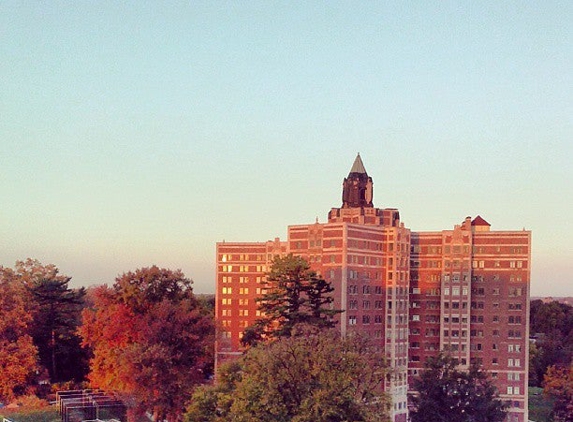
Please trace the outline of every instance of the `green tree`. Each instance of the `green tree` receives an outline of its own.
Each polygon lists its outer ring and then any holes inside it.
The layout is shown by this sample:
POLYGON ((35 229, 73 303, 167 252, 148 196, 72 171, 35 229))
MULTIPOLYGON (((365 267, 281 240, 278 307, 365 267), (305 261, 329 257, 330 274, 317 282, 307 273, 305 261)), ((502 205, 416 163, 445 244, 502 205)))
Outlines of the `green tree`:
POLYGON ((191 398, 190 403, 184 416, 184 422, 226 422, 230 420, 230 410, 234 400, 234 396, 238 384, 242 378, 242 360, 232 360, 221 364, 217 369, 216 384, 206 384, 198 387, 194 392, 191 398))
POLYGON ((224 367, 216 385, 201 387, 195 392, 184 420, 188 422, 220 422, 224 421, 251 422, 337 422, 350 421, 376 422, 389 421, 389 401, 381 388, 387 372, 384 358, 365 337, 355 336, 342 337, 335 329, 325 330, 299 324, 296 335, 282 338, 270 343, 262 343, 249 349, 240 361, 224 367))
POLYGON ((552 415, 555 422, 573 422, 573 364, 568 367, 561 367, 553 366, 549 367, 544 378, 544 393, 554 398, 554 403, 552 415))
POLYGON ((410 413, 412 422, 500 422, 504 420, 506 414, 507 404, 500 400, 498 392, 486 373, 477 365, 471 365, 468 371, 459 369, 456 361, 449 355, 441 354, 437 357, 428 359, 423 370, 418 378, 414 380, 413 387, 417 393, 410 397, 413 409, 410 413))
POLYGON ((556 301, 546 303, 540 300, 535 300, 531 302, 530 311, 530 333, 536 337, 535 352, 530 358, 530 374, 529 381, 531 386, 541 386, 543 379, 545 373, 550 366, 567 366, 573 359, 573 307, 556 301))
POLYGON ((0 325, 0 400, 5 401, 11 400, 16 396, 24 393, 32 378, 37 367, 37 349, 29 333, 32 316, 25 299, 25 292, 13 270, 0 266, 0 325))
POLYGON ((173 271, 152 266, 124 274, 116 279, 115 284, 110 288, 103 286, 95 292, 94 308, 84 310, 83 321, 80 331, 85 345, 93 349, 89 378, 93 386, 120 393, 130 408, 130 419, 134 419, 144 411, 152 411, 156 420, 178 421, 194 387, 203 382, 212 373, 214 332, 214 323, 209 311, 202 307, 192 292, 191 281, 185 277, 181 271, 173 271))
POLYGON ((241 342, 246 345, 254 345, 262 339, 270 339, 290 336, 297 324, 306 324, 322 328, 331 328, 335 326, 334 316, 343 311, 332 309, 333 298, 331 294, 334 290, 330 283, 319 277, 315 271, 311 270, 308 262, 301 257, 290 254, 283 257, 275 257, 265 283, 266 292, 261 297, 257 298, 258 308, 264 316, 256 320, 254 324, 246 329, 241 342))

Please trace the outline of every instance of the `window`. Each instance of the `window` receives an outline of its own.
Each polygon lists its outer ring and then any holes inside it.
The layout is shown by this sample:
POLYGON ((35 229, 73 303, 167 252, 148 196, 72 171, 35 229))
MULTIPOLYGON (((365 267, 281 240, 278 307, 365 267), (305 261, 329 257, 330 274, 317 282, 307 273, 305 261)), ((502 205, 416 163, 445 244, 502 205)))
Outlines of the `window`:
POLYGON ((349 325, 356 325, 357 319, 356 321, 356 316, 349 316, 349 325))

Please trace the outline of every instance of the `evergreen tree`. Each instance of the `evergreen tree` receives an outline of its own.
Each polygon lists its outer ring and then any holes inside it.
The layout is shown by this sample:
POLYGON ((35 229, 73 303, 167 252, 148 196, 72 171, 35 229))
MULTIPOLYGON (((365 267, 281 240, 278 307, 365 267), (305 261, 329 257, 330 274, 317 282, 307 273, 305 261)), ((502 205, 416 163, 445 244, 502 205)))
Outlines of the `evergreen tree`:
POLYGON ((321 328, 333 328, 336 323, 334 316, 342 311, 333 309, 332 304, 334 300, 331 294, 334 290, 330 283, 319 277, 315 271, 311 270, 308 262, 301 257, 290 254, 283 257, 275 257, 263 288, 267 290, 261 297, 256 299, 258 303, 258 309, 264 316, 256 320, 254 324, 246 329, 241 342, 245 345, 254 345, 263 339, 289 337, 297 324, 306 324, 321 328))
POLYGON ((82 352, 80 339, 76 332, 80 322, 80 315, 83 308, 85 289, 73 290, 68 287, 70 278, 66 277, 60 280, 55 278, 41 278, 35 281, 30 287, 30 292, 36 305, 35 317, 33 327, 33 336, 35 343, 38 347, 41 364, 48 369, 52 382, 66 381, 73 379, 80 381, 87 372, 87 357, 82 352), (83 365, 84 371, 78 371, 73 365, 83 365))

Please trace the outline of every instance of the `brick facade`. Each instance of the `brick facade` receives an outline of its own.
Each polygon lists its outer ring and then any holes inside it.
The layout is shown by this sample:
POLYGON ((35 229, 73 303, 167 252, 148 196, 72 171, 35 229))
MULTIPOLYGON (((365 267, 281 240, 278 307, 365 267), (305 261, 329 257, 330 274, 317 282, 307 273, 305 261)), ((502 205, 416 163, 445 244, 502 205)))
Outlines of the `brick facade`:
POLYGON ((217 363, 241 353, 240 340, 243 330, 258 317, 255 299, 263 291, 261 283, 274 256, 292 253, 306 258, 313 269, 334 286, 334 307, 345 310, 339 318, 338 326, 343 335, 352 331, 368 333, 386 353, 393 370, 393 376, 385 385, 393 400, 393 420, 397 422, 407 421, 408 376, 414 376, 423 366, 425 359, 447 349, 465 366, 474 361, 481 363, 492 375, 504 399, 511 401, 510 422, 527 422, 527 383, 529 294, 531 235, 530 231, 492 231, 489 224, 480 217, 466 219, 451 230, 436 232, 412 232, 401 223, 398 209, 377 209, 372 205, 373 185, 358 155, 348 177, 343 182, 343 207, 330 209, 327 223, 289 226, 287 241, 239 243, 217 242, 216 316, 219 326, 216 354, 217 363))

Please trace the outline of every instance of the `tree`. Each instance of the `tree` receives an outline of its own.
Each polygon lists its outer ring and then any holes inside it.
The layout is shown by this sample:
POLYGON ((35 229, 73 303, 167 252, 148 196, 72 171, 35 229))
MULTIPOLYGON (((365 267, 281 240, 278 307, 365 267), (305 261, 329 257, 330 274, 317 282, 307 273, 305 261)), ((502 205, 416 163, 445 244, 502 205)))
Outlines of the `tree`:
POLYGON ((29 333, 29 326, 32 321, 32 317, 25 300, 25 293, 14 272, 10 269, 0 267, 0 314, 0 400, 7 401, 24 392, 37 367, 37 350, 29 333))
POLYGON ((468 371, 459 369, 456 360, 449 355, 441 354, 435 358, 428 359, 422 372, 418 378, 414 380, 413 386, 417 393, 410 396, 413 409, 410 413, 412 422, 500 422, 504 420, 508 405, 500 400, 498 392, 486 373, 477 365, 471 365, 468 371))
POLYGON ((546 303, 540 300, 535 300, 531 302, 530 313, 530 331, 536 338, 534 354, 530 356, 531 360, 530 367, 530 385, 535 386, 541 386, 544 374, 550 366, 567 366, 573 359, 573 307, 556 301, 546 303))
POLYGON ((549 367, 544 378, 544 393, 554 398, 553 419, 556 422, 573 422, 573 364, 568 367, 561 367, 553 366, 549 367))
POLYGON ((15 277, 24 289, 27 302, 30 308, 33 319, 30 325, 30 333, 38 350, 39 360, 42 367, 47 369, 52 382, 75 380, 82 381, 87 373, 87 355, 80 347, 80 339, 76 332, 79 324, 85 293, 83 288, 76 290, 71 289, 67 286, 71 278, 60 274, 58 268, 52 264, 44 265, 36 260, 28 259, 24 261, 17 261, 15 268, 15 277))
POLYGON ((337 422, 350 421, 376 422, 389 421, 389 401, 382 389, 387 370, 383 355, 377 352, 368 340, 359 336, 349 336, 344 338, 334 329, 321 330, 314 327, 299 325, 295 336, 280 338, 270 343, 262 343, 249 349, 240 361, 223 366, 216 385, 200 387, 196 390, 185 418, 185 422, 220 422, 224 421, 251 422, 337 422))
POLYGON ((192 293, 191 282, 181 271, 173 271, 152 266, 124 274, 117 278, 113 287, 102 286, 95 292, 94 307, 83 312, 83 324, 80 328, 83 344, 93 349, 89 378, 93 386, 120 393, 130 408, 132 418, 145 411, 152 411, 156 420, 178 421, 194 387, 211 374, 213 356, 214 324, 208 310, 203 308, 192 293))
POLYGON ((307 324, 322 328, 331 328, 335 326, 334 316, 342 311, 332 309, 333 298, 331 294, 334 290, 330 283, 319 277, 310 267, 309 263, 303 258, 290 254, 284 257, 275 257, 265 283, 266 291, 261 297, 257 298, 258 308, 264 316, 256 320, 254 324, 246 329, 241 342, 246 345, 254 345, 263 338, 270 339, 290 336, 293 330, 297 324, 307 324))

